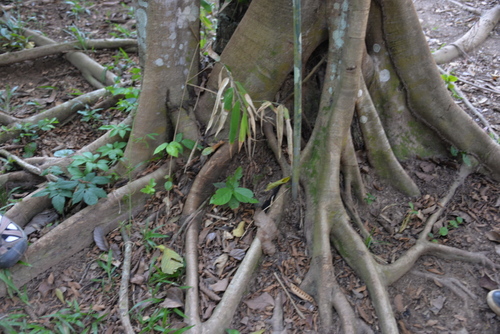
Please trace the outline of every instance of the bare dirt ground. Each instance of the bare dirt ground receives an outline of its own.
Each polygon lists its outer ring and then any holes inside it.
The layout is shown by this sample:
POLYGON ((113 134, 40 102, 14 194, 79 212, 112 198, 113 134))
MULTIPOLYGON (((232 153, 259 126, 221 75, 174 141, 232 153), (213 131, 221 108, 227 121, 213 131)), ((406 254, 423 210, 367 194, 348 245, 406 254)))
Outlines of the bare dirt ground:
MULTIPOLYGON (((414 271, 406 275, 389 289, 402 333, 500 333, 500 318, 490 311, 485 300, 488 290, 500 287, 500 275, 482 266, 424 256, 417 264, 414 271)), ((119 333, 123 331, 118 317, 117 294, 121 270, 119 257, 105 270, 106 261, 99 260, 104 253, 94 246, 35 279, 25 289, 31 305, 27 306, 17 298, 0 298, 0 323, 9 314, 28 314, 27 320, 47 327, 59 333, 54 318, 43 317, 68 308, 66 301, 77 301, 82 310, 102 316, 104 320, 98 322, 97 333, 119 333)), ((437 201, 444 196, 457 174, 458 164, 452 160, 418 160, 407 162, 405 166, 421 188, 422 196, 417 199, 407 198, 386 187, 371 173, 369 165, 359 154, 368 192, 374 197, 369 205, 358 205, 366 228, 373 233, 372 252, 378 255, 381 261, 392 262, 414 243, 426 220, 437 208, 437 201)), ((180 185, 177 192, 156 192, 139 217, 134 218, 130 237, 134 243, 131 288, 132 323, 137 332, 154 333, 161 331, 145 328, 146 324, 162 307, 158 301, 169 297, 169 284, 151 284, 160 252, 149 245, 148 240, 165 245, 180 228, 178 216, 182 208, 184 188, 180 185), (163 234, 164 238, 144 238, 148 232, 163 234)), ((276 297, 283 289, 276 277, 280 278, 288 288, 291 283, 299 286, 308 269, 308 258, 302 231, 302 207, 287 209, 277 242, 278 253, 271 257, 265 257, 246 296, 237 311, 231 327, 243 333, 269 329, 276 297)), ((201 283, 213 292, 202 296, 202 319, 209 317, 221 292, 255 234, 252 224, 253 207, 246 206, 234 211, 208 207, 200 233, 201 283), (248 224, 247 232, 240 238, 231 237, 233 231, 242 220, 248 224), (230 255, 222 267, 215 265, 223 254, 230 255)), ((498 264, 500 255, 500 245, 491 240, 494 232, 500 233, 500 185, 483 176, 472 174, 458 191, 438 225, 445 226, 451 221, 464 220, 457 228, 451 228, 447 236, 441 237, 434 231, 437 242, 483 253, 498 264)), ((70 99, 75 91, 89 92, 93 89, 61 55, 48 57, 0 68, 0 89, 17 86, 19 94, 13 99, 16 117, 29 117, 37 109, 25 102, 36 100, 48 108, 70 99), (40 86, 57 86, 57 90, 48 91, 40 86)), ((44 0, 20 2, 20 17, 30 28, 40 30, 56 41, 70 40, 67 28, 73 24, 92 38, 109 37, 115 23, 123 25, 132 20, 128 9, 117 1, 97 3, 89 7, 89 12, 71 16, 71 7, 63 1, 44 0)), ((500 134, 500 95, 490 90, 500 91, 500 25, 482 46, 442 67, 469 83, 458 82, 459 87, 490 123, 493 130, 500 134)), ((415 4, 432 50, 460 38, 480 17, 446 0, 415 0, 415 4)), ((102 134, 98 129, 101 121, 81 122, 78 115, 65 125, 40 136, 36 155, 49 156, 63 148, 78 149, 102 134)), ((270 152, 260 143, 253 161, 244 156, 239 157, 228 171, 228 175, 239 166, 244 166, 244 186, 253 189, 261 203, 270 196, 263 190, 267 183, 283 177, 270 152)), ((377 320, 364 285, 337 254, 334 261, 337 278, 359 316, 378 333, 377 320)), ((284 317, 288 333, 316 333, 318 326, 318 315, 314 303, 293 294, 284 298, 284 317)), ((117 51, 98 51, 91 56, 104 65, 115 65, 117 51)), ((465 4, 480 10, 490 9, 496 1, 470 1, 465 4)), ((124 117, 113 110, 102 110, 102 119, 109 123, 124 117)), ((108 241, 122 247, 124 242, 117 230, 107 237, 108 241)), ((183 325, 181 317, 171 315, 168 328, 178 328, 183 325)), ((181 177, 186 187, 196 172, 194 167, 181 177)), ((8 142, 12 153, 23 156, 22 148, 8 142)), ((31 236, 31 243, 51 228, 47 227, 31 236)), ((172 247, 182 254, 182 237, 172 247)), ((83 326, 89 327, 93 319, 86 317, 83 326)), ((331 333, 338 333, 341 328, 334 328, 331 333)), ((132 53, 130 59, 138 61, 132 53)))

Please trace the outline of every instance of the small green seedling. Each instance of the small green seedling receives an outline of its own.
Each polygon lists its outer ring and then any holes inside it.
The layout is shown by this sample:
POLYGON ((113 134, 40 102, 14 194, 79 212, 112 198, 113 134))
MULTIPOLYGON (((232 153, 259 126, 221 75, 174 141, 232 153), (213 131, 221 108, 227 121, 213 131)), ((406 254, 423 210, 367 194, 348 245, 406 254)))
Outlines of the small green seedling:
POLYGON ((127 143, 125 142, 115 142, 113 143, 109 143, 97 149, 97 152, 101 153, 103 158, 104 157, 108 157, 110 160, 109 164, 112 165, 121 160, 124 155, 124 151, 123 150, 127 143))
POLYGON ((231 209, 235 209, 239 207, 240 203, 258 203, 258 200, 254 198, 254 193, 250 189, 239 187, 239 181, 242 177, 242 168, 238 167, 233 175, 228 177, 225 183, 215 183, 214 186, 219 188, 214 195, 210 198, 210 204, 219 205, 228 205, 231 209))
POLYGON ((452 146, 450 149, 450 152, 453 157, 457 157, 460 155, 464 164, 469 167, 473 166, 469 156, 466 152, 458 150, 456 147, 452 146))
POLYGON ((99 128, 99 130, 105 130, 110 131, 108 136, 112 137, 117 135, 121 137, 121 138, 125 138, 128 132, 131 132, 131 128, 129 125, 123 124, 119 124, 117 125, 104 125, 99 128))
POLYGON ((100 121, 102 116, 102 115, 98 113, 98 112, 102 110, 102 108, 93 109, 91 108, 87 105, 85 109, 83 110, 77 111, 78 114, 82 115, 82 120, 83 122, 100 121))
POLYGON ((178 133, 173 141, 168 143, 164 143, 160 145, 155 149, 154 154, 161 153, 159 152, 165 151, 169 155, 176 158, 183 153, 184 147, 185 147, 191 150, 194 148, 196 143, 192 140, 188 139, 183 139, 182 133, 178 133))
POLYGON ((450 74, 441 74, 442 79, 445 81, 447 87, 452 93, 453 97, 460 99, 460 97, 456 89, 454 82, 455 82, 459 79, 457 77, 450 74))
POLYGON ((155 194, 155 186, 157 185, 156 181, 152 178, 151 178, 146 186, 140 190, 143 193, 151 195, 155 194))
POLYGON ((435 236, 433 233, 429 233, 428 237, 430 237, 432 242, 438 242, 435 238, 448 236, 450 229, 454 229, 460 227, 458 226, 464 222, 464 221, 462 217, 456 217, 456 219, 452 220, 447 223, 447 225, 441 227, 438 231, 438 235, 435 236))
POLYGON ((376 197, 370 193, 366 193, 366 197, 364 199, 365 202, 369 205, 376 201, 376 197))

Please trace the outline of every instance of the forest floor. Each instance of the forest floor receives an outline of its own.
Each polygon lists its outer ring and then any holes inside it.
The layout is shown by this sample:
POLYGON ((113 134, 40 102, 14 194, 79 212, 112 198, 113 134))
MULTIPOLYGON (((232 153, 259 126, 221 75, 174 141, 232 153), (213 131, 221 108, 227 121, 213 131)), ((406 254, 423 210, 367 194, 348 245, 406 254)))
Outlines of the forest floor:
MULTIPOLYGON (((22 293, 30 301, 28 306, 18 296, 0 298, 0 326, 14 314, 19 314, 19 319, 59 333, 66 320, 74 327, 73 333, 79 333, 94 324, 95 333, 119 333, 123 330, 118 315, 118 291, 121 269, 121 254, 107 262, 104 252, 94 245, 31 281, 22 293)), ((487 291, 500 287, 500 274, 481 266, 426 256, 419 260, 414 269, 389 288, 401 333, 500 333, 500 318, 490 311, 486 303, 487 291)), ((439 199, 443 197, 457 176, 459 164, 453 160, 412 160, 403 165, 420 187, 422 194, 421 198, 408 198, 383 185, 372 172, 366 159, 360 152, 359 161, 370 197, 368 203, 359 203, 358 209, 367 229, 372 232, 371 251, 383 261, 392 262, 413 245, 426 220, 437 208, 439 199)), ((181 227, 178 222, 185 192, 196 173, 196 166, 191 166, 184 175, 177 175, 182 183, 174 192, 156 191, 141 214, 133 219, 130 236, 134 244, 130 290, 132 324, 137 332, 156 333, 163 318, 171 329, 183 327, 182 319, 170 310, 175 306, 182 310, 182 303, 164 281, 154 282, 157 260, 162 254, 154 245, 167 244, 181 227)), ((276 243, 278 252, 264 258, 249 289, 237 311, 231 328, 248 333, 269 328, 276 297, 283 289, 277 277, 289 287, 291 283, 299 286, 310 266, 302 230, 303 212, 299 206, 286 210, 276 243)), ((500 184, 475 173, 459 189, 433 232, 436 242, 486 254, 493 261, 500 263, 500 184), (438 227, 450 227, 447 235, 440 236, 438 227)), ((200 281, 213 293, 202 296, 202 319, 208 318, 216 305, 216 297, 222 293, 255 234, 252 226, 253 206, 245 205, 236 210, 207 207, 200 232, 200 281), (234 231, 242 221, 246 222, 246 232, 240 237, 234 237, 234 231), (226 262, 219 264, 226 253, 226 262)), ((82 1, 42 0, 6 4, 12 14, 20 9, 19 19, 32 29, 40 31, 56 41, 74 40, 70 33, 82 32, 89 38, 126 37, 123 29, 117 31, 117 25, 129 29, 134 26, 132 14, 128 8, 131 2, 107 1, 87 6, 78 14, 74 4, 86 4, 82 1)), ((0 68, 0 91, 17 87, 7 111, 4 102, 2 112, 23 118, 71 99, 79 92, 89 92, 94 90, 60 54, 0 68)), ((500 132, 500 27, 498 25, 483 45, 442 67, 461 79, 456 83, 472 103, 490 123, 493 131, 500 132)), ((104 124, 115 124, 124 118, 123 113, 109 109, 87 114, 89 121, 83 121, 80 114, 52 130, 21 141, 4 143, 4 148, 21 157, 27 155, 26 144, 35 141, 34 156, 54 156, 55 152, 65 149, 77 150, 103 134, 98 128, 104 124)), ((447 0, 414 0, 429 46, 433 50, 460 38, 480 17, 447 0)), ((250 159, 242 154, 235 159, 224 178, 232 174, 238 166, 243 166, 242 185, 253 190, 261 203, 269 197, 266 185, 283 177, 272 155, 263 142, 258 142, 255 155, 250 159)), ((341 258, 334 254, 336 277, 358 315, 378 333, 377 320, 365 286, 341 258)), ((289 333, 315 333, 318 328, 318 314, 314 304, 291 293, 283 305, 285 324, 289 333)), ((137 66, 137 55, 108 51, 87 52, 97 61, 116 70, 137 66)), ((486 11, 494 4, 490 1, 470 0, 467 5, 486 11)), ((122 247, 124 242, 118 230, 106 236, 109 243, 122 247)), ((34 242, 51 229, 52 225, 30 234, 30 242, 34 242)), ((171 247, 182 255, 182 237, 171 247)), ((341 328, 334 328, 331 333, 338 333, 341 328)))

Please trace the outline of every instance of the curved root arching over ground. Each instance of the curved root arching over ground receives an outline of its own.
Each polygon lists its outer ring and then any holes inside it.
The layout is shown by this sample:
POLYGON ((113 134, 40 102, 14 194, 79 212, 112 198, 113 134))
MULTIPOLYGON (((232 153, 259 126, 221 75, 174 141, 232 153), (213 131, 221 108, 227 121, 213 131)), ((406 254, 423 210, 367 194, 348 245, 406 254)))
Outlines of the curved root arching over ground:
MULTIPOLYGON (((328 61, 320 104, 313 131, 301 155, 302 192, 306 203, 305 231, 311 258, 311 267, 300 288, 314 297, 319 309, 322 332, 330 332, 336 325, 335 310, 345 333, 370 332, 369 327, 358 318, 336 280, 332 253, 337 251, 366 284, 383 333, 399 333, 388 296, 388 286, 412 270, 419 257, 428 254, 444 258, 479 263, 492 268, 500 267, 485 256, 433 243, 427 239, 427 235, 452 198, 455 191, 474 170, 463 165, 447 194, 440 202, 441 208, 429 218, 415 245, 393 263, 383 265, 377 262, 362 240, 366 235, 352 202, 361 201, 365 194, 351 136, 353 119, 357 119, 371 165, 381 178, 400 191, 411 196, 419 196, 419 190, 398 160, 417 156, 442 155, 446 146, 452 145, 471 156, 479 171, 487 173, 496 179, 500 178, 500 147, 455 104, 446 89, 426 44, 411 0, 366 0, 325 2, 317 0, 304 9, 304 54, 307 59, 328 35, 328 61), (318 18, 318 13, 326 13, 324 21, 318 18)), ((288 0, 254 0, 235 34, 221 56, 222 61, 256 101, 272 99, 292 68, 293 60, 288 41, 291 36, 291 15, 288 0), (271 40, 280 52, 266 53, 271 40), (250 42, 261 41, 251 51, 244 47, 250 42), (268 13, 285 12, 283 21, 268 13), (262 28, 270 40, 259 38, 262 28)), ((187 197, 181 219, 187 225, 185 257, 187 264, 186 285, 191 287, 186 294, 186 314, 191 333, 222 333, 230 324, 237 306, 262 255, 262 240, 255 238, 226 292, 208 321, 200 321, 198 262, 198 231, 203 204, 212 192, 211 184, 217 181, 220 172, 232 159, 230 145, 223 145, 210 159, 200 171, 187 197)), ((38 242, 28 252, 28 260, 34 260, 34 269, 14 267, 13 272, 26 272, 25 277, 32 277, 54 264, 36 254, 44 254, 60 240, 69 240, 66 235, 81 227, 84 215, 111 216, 122 209, 122 199, 129 194, 136 193, 152 178, 159 180, 170 171, 170 166, 163 166, 155 172, 116 190, 96 207, 84 210, 68 219, 71 229, 65 223, 38 242)), ((29 197, 6 214, 22 226, 38 211, 49 204, 46 198, 29 197)), ((255 218, 278 225, 288 194, 283 190, 269 213, 255 218)), ((285 174, 289 171, 270 125, 266 124, 263 131, 285 174)), ((201 124, 207 124, 213 99, 210 94, 204 93, 195 112, 201 124)), ((216 65, 208 83, 208 89, 215 91, 222 66, 216 65)), ((59 251, 67 257, 92 242, 90 235, 77 246, 59 251)), ((156 85, 160 80, 153 71, 146 71, 144 85, 156 85)), ((144 196, 128 197, 132 213, 143 203, 144 196)), ((48 159, 32 159, 26 166, 32 165, 66 163, 48 159)), ((105 222, 107 230, 116 227, 119 216, 105 222)), ((144 101, 155 89, 143 89, 144 101)), ((26 280, 17 279, 16 284, 25 284, 26 280)), ((86 148, 91 151, 97 147, 93 144, 86 148)), ((457 283, 445 281, 450 287, 457 283)))

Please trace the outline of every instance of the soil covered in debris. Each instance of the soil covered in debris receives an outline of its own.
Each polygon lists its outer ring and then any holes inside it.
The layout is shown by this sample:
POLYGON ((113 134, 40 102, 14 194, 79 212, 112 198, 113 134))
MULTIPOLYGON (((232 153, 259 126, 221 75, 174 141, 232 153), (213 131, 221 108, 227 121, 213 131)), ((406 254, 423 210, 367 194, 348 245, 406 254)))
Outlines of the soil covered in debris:
MULTIPOLYGON (((0 298, 0 324, 10 333, 5 324, 12 314, 18 314, 20 319, 54 332, 83 332, 85 327, 96 333, 117 333, 124 332, 118 316, 118 290, 120 283, 123 239, 119 230, 106 236, 96 235, 96 243, 107 242, 114 253, 104 252, 96 245, 34 279, 19 295, 0 298), (77 315, 82 327, 75 323, 65 324, 70 315, 77 315)), ((488 290, 500 288, 500 274, 482 266, 438 259, 429 254, 418 261, 413 270, 389 288, 401 333, 500 333, 500 319, 485 304, 488 290)), ((132 218, 128 232, 133 243, 132 266, 130 284, 130 315, 135 332, 159 334, 161 328, 183 328, 182 313, 182 271, 168 278, 161 274, 162 252, 157 245, 169 247, 182 256, 184 222, 179 219, 185 196, 197 172, 196 161, 176 177, 180 182, 172 191, 155 192, 139 216, 132 218)), ((232 322, 232 328, 244 333, 270 330, 275 309, 282 307, 287 333, 317 333, 319 322, 315 301, 299 288, 309 267, 309 258, 303 233, 303 207, 300 202, 288 207, 280 224, 275 255, 264 257, 232 322)), ((405 168, 420 187, 423 196, 416 199, 407 198, 387 187, 373 174, 367 161, 359 153, 359 161, 369 196, 366 202, 355 204, 362 221, 371 235, 366 244, 382 263, 391 263, 413 245, 426 220, 440 207, 440 202, 457 176, 459 167, 455 160, 413 160, 405 163, 405 168)), ((253 218, 256 205, 243 205, 234 210, 205 205, 199 239, 201 307, 203 320, 210 316, 256 233, 253 218)), ((486 177, 474 173, 459 189, 434 228, 431 237, 435 242, 485 254, 498 264, 500 254, 500 185, 486 177)), ((120 28, 135 29, 129 1, 108 1, 91 5, 77 14, 71 1, 44 0, 38 1, 10 2, 4 9, 10 12, 20 11, 19 19, 32 29, 40 30, 56 41, 72 39, 70 27, 75 27, 89 38, 103 38, 124 33, 120 28)), ((89 92, 93 89, 60 54, 0 68, 0 90, 17 88, 9 108, 16 117, 23 118, 71 99, 76 94, 89 92)), ((457 84, 480 113, 488 120, 490 129, 500 134, 500 26, 497 26, 483 45, 442 67, 458 78, 457 84)), ((12 154, 26 157, 25 145, 31 141, 38 143, 30 155, 50 157, 62 149, 79 149, 104 133, 99 127, 104 124, 115 124, 124 117, 114 109, 106 109, 84 122, 82 113, 54 130, 42 133, 36 138, 27 138, 5 144, 12 154)), ((414 0, 431 49, 436 50, 460 37, 478 20, 479 16, 447 0, 414 0)), ((242 186, 252 189, 261 205, 272 200, 273 191, 264 191, 267 185, 284 177, 272 154, 263 141, 257 141, 255 153, 250 157, 242 153, 235 158, 222 181, 243 165, 242 186)), ((377 320, 364 283, 358 279, 339 255, 334 255, 336 277, 360 317, 377 332, 377 320)), ((125 66, 117 50, 87 52, 100 63, 114 69, 125 66)), ((482 11, 492 8, 494 2, 474 0, 463 3, 482 11)), ((34 242, 55 225, 50 224, 30 235, 30 241, 34 242)), ((137 55, 130 53, 127 62, 137 62, 137 55)), ((477 116, 472 117, 486 129, 477 116)), ((331 332, 340 333, 340 326, 331 332)))

